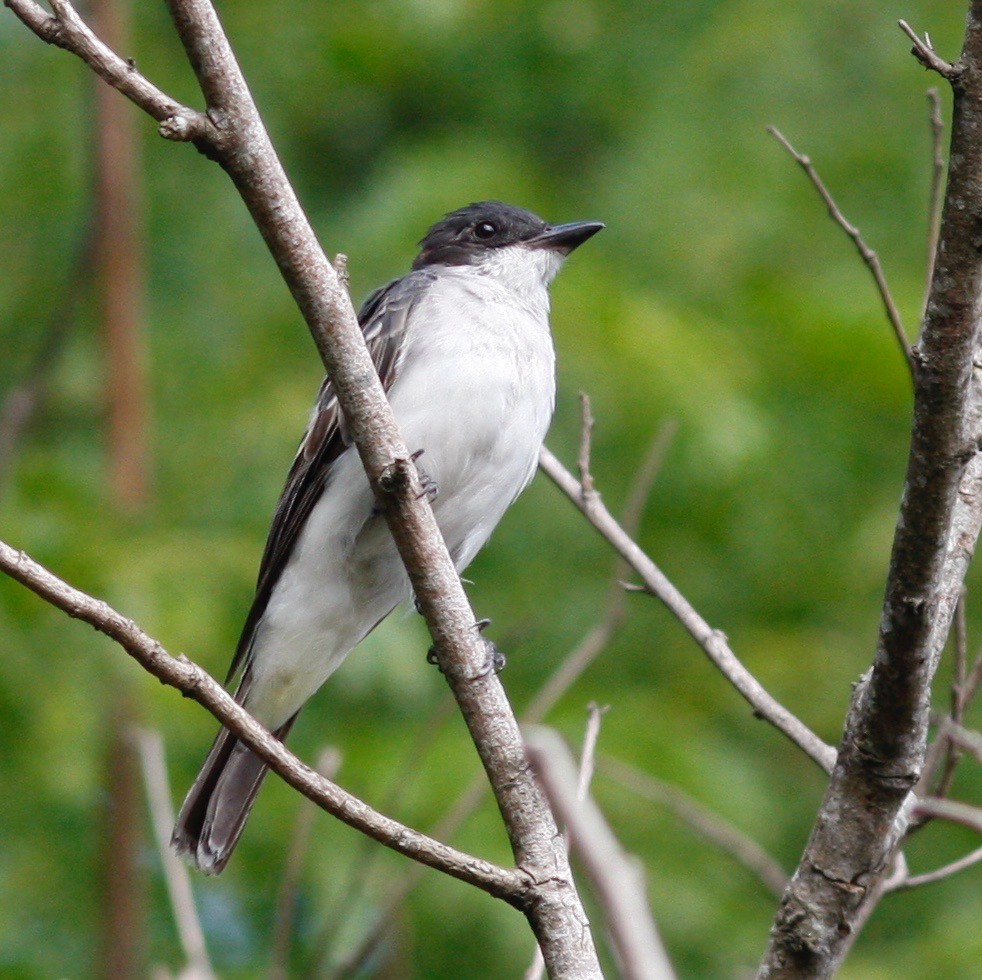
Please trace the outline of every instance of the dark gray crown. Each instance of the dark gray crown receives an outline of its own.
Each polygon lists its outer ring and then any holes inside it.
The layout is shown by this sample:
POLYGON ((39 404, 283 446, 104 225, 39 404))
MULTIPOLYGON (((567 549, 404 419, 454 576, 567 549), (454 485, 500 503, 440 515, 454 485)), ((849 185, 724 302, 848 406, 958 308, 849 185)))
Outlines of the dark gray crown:
POLYGON ((433 225, 419 244, 421 251, 413 265, 414 270, 432 264, 464 265, 476 262, 487 249, 498 248, 537 238, 548 229, 547 223, 530 211, 498 201, 485 201, 471 204, 449 213, 440 221, 433 225))

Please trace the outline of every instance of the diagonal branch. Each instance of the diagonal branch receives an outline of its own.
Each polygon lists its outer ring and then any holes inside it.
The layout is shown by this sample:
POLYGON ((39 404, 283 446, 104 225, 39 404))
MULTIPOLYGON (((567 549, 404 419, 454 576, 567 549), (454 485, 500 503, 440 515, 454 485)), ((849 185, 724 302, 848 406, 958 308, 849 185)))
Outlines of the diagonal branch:
POLYGON ((947 879, 977 864, 982 862, 982 847, 979 847, 960 858, 932 871, 917 875, 903 875, 894 883, 890 883, 886 889, 887 892, 908 890, 947 879))
POLYGON ((753 708, 756 715, 775 726, 827 772, 831 771, 835 760, 835 751, 771 696, 743 665, 732 651, 724 634, 707 623, 650 558, 623 529, 607 509, 598 492, 584 498, 580 484, 548 449, 544 447, 540 453, 539 467, 583 513, 590 522, 642 579, 644 590, 659 599, 689 633, 709 658, 753 708))
POLYGON ((912 376, 915 368, 907 335, 881 266, 877 253, 867 245, 858 228, 847 220, 822 180, 809 157, 799 153, 785 136, 775 126, 768 126, 767 131, 778 140, 804 171, 827 207, 829 214, 835 222, 849 236, 873 277, 887 316, 912 376))
POLYGON ((952 83, 959 77, 960 65, 950 63, 940 57, 936 52, 929 36, 927 34, 923 40, 904 19, 897 22, 900 28, 912 42, 911 54, 926 68, 934 71, 952 83))
POLYGON ((323 777, 301 761, 238 704, 218 682, 186 657, 172 657, 159 643, 108 604, 70 586, 25 554, 0 541, 0 569, 50 604, 110 637, 154 677, 202 705, 267 763, 285 781, 335 817, 395 851, 466 882, 519 907, 531 882, 525 873, 504 868, 449 847, 387 817, 323 777))
POLYGON ((161 123, 160 132, 166 138, 183 141, 207 139, 214 130, 208 117, 172 99, 137 71, 132 62, 124 59, 114 52, 92 32, 67 0, 51 0, 52 15, 33 0, 4 0, 4 4, 30 29, 45 42, 62 48, 79 57, 102 78, 150 116, 161 123))
POLYGON ((952 800, 930 797, 918 802, 915 807, 915 816, 926 816, 943 819, 962 825, 982 835, 982 807, 978 807, 952 800))

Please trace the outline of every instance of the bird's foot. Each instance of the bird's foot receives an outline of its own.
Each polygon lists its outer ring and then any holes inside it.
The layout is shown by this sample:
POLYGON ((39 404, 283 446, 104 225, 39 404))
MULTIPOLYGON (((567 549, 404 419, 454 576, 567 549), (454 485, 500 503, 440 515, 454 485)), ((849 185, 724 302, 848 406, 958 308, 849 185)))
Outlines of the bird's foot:
MULTIPOLYGON (((506 665, 506 658, 494 642, 482 637, 487 656, 485 664, 477 674, 475 679, 486 676, 492 672, 496 674, 500 673, 506 665)), ((430 646, 426 656, 427 663, 438 667, 443 672, 440 666, 436 646, 430 646)), ((491 624, 491 619, 481 619, 475 623, 473 628, 482 633, 491 624)))
POLYGON ((417 449, 410 457, 415 464, 422 488, 417 498, 418 500, 427 495, 431 500, 435 499, 439 492, 439 485, 426 472, 420 465, 418 461, 425 451, 424 449, 417 449))
POLYGON ((492 640, 484 639, 484 642, 487 654, 487 661, 479 676, 483 677, 492 672, 496 674, 500 674, 506 666, 506 660, 505 656, 492 640))

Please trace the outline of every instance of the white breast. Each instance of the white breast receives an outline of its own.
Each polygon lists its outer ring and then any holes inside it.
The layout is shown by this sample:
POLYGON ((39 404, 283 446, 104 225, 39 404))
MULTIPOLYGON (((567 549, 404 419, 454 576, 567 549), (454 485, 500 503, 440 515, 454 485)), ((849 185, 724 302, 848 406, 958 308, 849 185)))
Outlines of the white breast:
POLYGON ((550 423, 555 401, 554 352, 548 325, 548 299, 544 284, 525 297, 471 266, 446 270, 414 312, 412 347, 388 396, 410 452, 425 450, 418 463, 439 486, 433 509, 459 569, 473 558, 503 514, 535 473, 538 452, 550 423))

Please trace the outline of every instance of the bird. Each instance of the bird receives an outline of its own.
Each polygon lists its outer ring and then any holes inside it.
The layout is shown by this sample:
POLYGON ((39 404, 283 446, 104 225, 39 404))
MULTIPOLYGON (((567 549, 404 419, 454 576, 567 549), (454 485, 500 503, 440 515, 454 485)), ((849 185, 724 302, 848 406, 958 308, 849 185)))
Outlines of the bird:
MULTIPOLYGON (((447 214, 424 235, 409 273, 370 293, 359 313, 359 325, 403 437, 425 475, 434 515, 458 573, 467 568, 509 507, 532 479, 555 405, 555 357, 549 321, 549 286, 568 255, 605 226, 594 220, 551 225, 527 209, 491 200, 473 203, 447 214)), ((234 699, 281 740, 286 738, 301 709, 356 646, 411 593, 409 580, 347 429, 330 378, 324 379, 274 514, 259 569, 257 586, 225 684, 237 683, 234 699)), ((221 873, 233 853, 268 768, 265 763, 224 727, 219 733, 178 814, 171 842, 177 852, 206 874, 221 873)))

